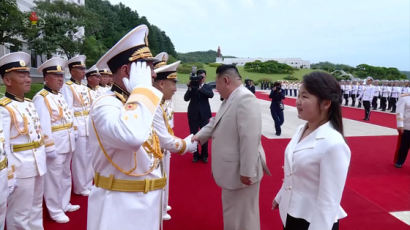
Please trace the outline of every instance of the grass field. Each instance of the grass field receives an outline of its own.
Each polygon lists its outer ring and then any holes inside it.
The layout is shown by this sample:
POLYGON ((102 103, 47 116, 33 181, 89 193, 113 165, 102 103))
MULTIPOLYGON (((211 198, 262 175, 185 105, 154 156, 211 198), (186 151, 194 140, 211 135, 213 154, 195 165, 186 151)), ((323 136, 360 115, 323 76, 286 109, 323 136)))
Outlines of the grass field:
MULTIPOLYGON (((256 82, 262 79, 269 79, 273 82, 279 80, 283 80, 286 76, 290 75, 288 74, 272 74, 256 73, 246 72, 243 67, 239 66, 238 69, 243 79, 247 79, 245 78, 251 79, 255 82, 256 82)), ((211 67, 207 65, 206 64, 204 69, 205 69, 207 73, 207 77, 206 82, 208 82, 215 81, 216 73, 216 67, 211 67)), ((301 70, 296 70, 292 75, 300 80, 301 80, 304 75, 314 71, 315 70, 307 69, 299 69, 301 70)), ((184 74, 178 73, 178 77, 179 83, 184 84, 188 83, 189 79, 189 74, 184 74)))
MULTIPOLYGON (((25 97, 32 99, 33 96, 39 91, 43 88, 43 84, 39 83, 35 83, 31 85, 31 89, 29 93, 25 94, 25 97)), ((2 97, 3 96, 5 91, 5 87, 4 85, 0 85, 0 97, 2 97)))

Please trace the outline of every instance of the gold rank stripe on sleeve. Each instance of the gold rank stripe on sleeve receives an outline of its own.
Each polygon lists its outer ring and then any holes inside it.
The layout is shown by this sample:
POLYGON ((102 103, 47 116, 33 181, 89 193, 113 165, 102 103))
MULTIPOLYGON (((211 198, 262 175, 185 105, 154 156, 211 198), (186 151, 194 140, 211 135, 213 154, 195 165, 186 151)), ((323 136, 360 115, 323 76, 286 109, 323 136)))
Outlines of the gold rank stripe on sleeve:
POLYGON ((154 114, 156 109, 156 107, 159 103, 160 102, 160 98, 153 93, 150 89, 144 88, 135 88, 132 92, 127 102, 127 104, 138 102, 146 106, 151 113, 154 114))
POLYGON ((6 106, 8 104, 12 102, 12 100, 11 99, 7 97, 4 97, 0 99, 0 106, 6 106))
POLYGON ((182 146, 179 152, 177 153, 179 154, 183 154, 185 152, 186 148, 186 144, 185 140, 182 140, 181 138, 182 146))

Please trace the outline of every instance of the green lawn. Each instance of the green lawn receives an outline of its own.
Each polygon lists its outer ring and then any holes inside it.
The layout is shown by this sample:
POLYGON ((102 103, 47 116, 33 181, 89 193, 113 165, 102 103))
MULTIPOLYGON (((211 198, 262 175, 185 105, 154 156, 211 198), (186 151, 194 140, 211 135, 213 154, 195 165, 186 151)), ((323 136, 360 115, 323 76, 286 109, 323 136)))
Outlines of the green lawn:
MULTIPOLYGON (((25 97, 32 99, 33 96, 39 91, 43 88, 43 84, 39 83, 36 83, 31 85, 31 89, 29 93, 25 94, 25 97)), ((5 87, 4 85, 0 85, 0 97, 2 97, 3 96, 5 91, 5 87)))
MULTIPOLYGON (((243 67, 238 67, 238 69, 243 79, 247 78, 251 79, 255 82, 262 79, 269 79, 273 82, 278 80, 282 80, 289 74, 270 74, 258 73, 246 72, 243 67)), ((207 77, 206 81, 208 82, 215 81, 216 73, 216 67, 211 67, 207 65, 205 65, 205 69, 207 73, 207 77)), ((301 70, 296 70, 293 74, 293 76, 301 80, 304 75, 314 71, 315 70, 309 69, 299 69, 301 70)), ((178 73, 178 77, 179 83, 184 84, 188 83, 189 79, 189 74, 186 74, 178 73)))

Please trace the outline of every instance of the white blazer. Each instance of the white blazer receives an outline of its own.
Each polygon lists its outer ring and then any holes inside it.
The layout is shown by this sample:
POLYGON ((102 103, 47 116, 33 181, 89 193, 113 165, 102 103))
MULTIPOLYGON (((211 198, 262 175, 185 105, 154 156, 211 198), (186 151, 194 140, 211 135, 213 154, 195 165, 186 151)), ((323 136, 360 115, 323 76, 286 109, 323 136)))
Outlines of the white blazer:
POLYGON ((298 130, 289 143, 285 151, 284 176, 283 184, 280 190, 276 195, 275 200, 279 205, 279 209, 282 222, 285 226, 287 214, 297 218, 302 218, 306 220, 310 223, 309 230, 331 230, 334 223, 347 215, 341 207, 340 203, 346 180, 350 159, 351 153, 341 134, 334 129, 329 121, 318 128, 299 142, 304 129, 306 125, 301 125, 298 130))

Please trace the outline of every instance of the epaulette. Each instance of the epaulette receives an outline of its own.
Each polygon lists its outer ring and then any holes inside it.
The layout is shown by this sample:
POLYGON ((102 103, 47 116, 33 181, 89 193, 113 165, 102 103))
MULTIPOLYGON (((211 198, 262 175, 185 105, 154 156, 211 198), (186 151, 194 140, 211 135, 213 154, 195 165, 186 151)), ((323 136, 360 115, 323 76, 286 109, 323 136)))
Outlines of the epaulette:
POLYGON ((32 100, 28 98, 23 98, 26 100, 24 101, 28 101, 31 102, 32 100))
POLYGON ((405 94, 401 94, 400 97, 403 97, 410 96, 410 93, 403 93, 405 94))
POLYGON ((0 99, 0 106, 4 106, 10 103, 11 102, 13 101, 11 99, 7 97, 4 97, 0 99))
POLYGON ((72 85, 74 83, 70 80, 69 80, 65 83, 68 85, 72 85))
POLYGON ((42 89, 39 94, 44 97, 46 97, 49 93, 47 90, 43 89, 42 89))

